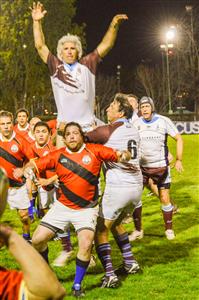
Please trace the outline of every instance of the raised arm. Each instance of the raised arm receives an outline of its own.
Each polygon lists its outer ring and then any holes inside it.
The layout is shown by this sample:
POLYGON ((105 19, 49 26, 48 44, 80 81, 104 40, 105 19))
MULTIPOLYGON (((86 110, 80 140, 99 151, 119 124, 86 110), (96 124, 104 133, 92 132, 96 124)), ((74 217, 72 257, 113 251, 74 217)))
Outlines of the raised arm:
POLYGON ((117 35, 120 25, 123 21, 128 20, 128 18, 126 14, 119 14, 115 16, 114 16, 108 29, 100 44, 97 47, 98 52, 101 58, 102 58, 107 55, 107 54, 112 48, 114 46, 117 35))
POLYGON ((48 53, 49 55, 49 50, 46 44, 45 43, 45 39, 42 28, 41 22, 47 12, 48 11, 44 10, 43 5, 42 3, 38 2, 37 3, 33 2, 33 6, 30 8, 32 13, 33 25, 33 30, 34 40, 35 46, 37 50, 39 55, 44 62, 47 63, 48 53))

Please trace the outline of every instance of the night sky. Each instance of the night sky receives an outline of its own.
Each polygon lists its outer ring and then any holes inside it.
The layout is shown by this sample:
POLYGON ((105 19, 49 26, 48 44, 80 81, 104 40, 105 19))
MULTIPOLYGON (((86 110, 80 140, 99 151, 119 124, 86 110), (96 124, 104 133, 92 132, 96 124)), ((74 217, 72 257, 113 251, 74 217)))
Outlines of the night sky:
POLYGON ((98 44, 106 31, 111 20, 114 15, 120 13, 126 13, 130 19, 123 23, 120 28, 117 41, 114 47, 108 55, 104 59, 100 69, 103 73, 112 74, 116 71, 116 67, 119 63, 124 68, 132 69, 143 60, 148 61, 157 61, 160 57, 159 45, 162 43, 161 38, 161 31, 164 27, 183 21, 183 19, 188 17, 184 6, 191 4, 194 8, 199 6, 199 0, 143 0, 77 0, 77 14, 74 21, 78 23, 83 22, 87 24, 86 30, 87 52, 92 51, 98 44))

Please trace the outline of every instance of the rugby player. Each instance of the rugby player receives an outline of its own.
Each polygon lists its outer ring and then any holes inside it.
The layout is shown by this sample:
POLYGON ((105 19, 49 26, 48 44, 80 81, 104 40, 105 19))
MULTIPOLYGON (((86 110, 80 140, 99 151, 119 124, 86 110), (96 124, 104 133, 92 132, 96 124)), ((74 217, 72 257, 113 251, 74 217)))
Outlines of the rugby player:
POLYGON ((30 129, 30 126, 28 122, 29 116, 29 112, 25 108, 21 108, 17 110, 16 115, 16 119, 17 123, 14 127, 14 131, 19 135, 20 135, 25 138, 29 137, 28 136, 28 133, 30 129))
POLYGON ((105 162, 105 178, 106 184, 99 212, 99 218, 97 223, 96 242, 96 250, 104 268, 105 272, 102 282, 102 287, 110 288, 117 287, 119 280, 112 265, 111 254, 111 246, 108 237, 110 229, 121 252, 123 259, 123 270, 128 274, 133 274, 139 271, 139 266, 132 252, 127 233, 122 223, 123 219, 126 215, 128 209, 130 210, 141 202, 141 197, 143 186, 143 180, 141 171, 139 165, 139 137, 137 129, 128 121, 132 114, 132 109, 126 94, 117 93, 113 101, 107 109, 107 118, 110 124, 98 127, 93 131, 86 133, 89 141, 100 143, 115 149, 124 150, 129 150, 131 153, 131 158, 127 163, 109 162, 105 162))
POLYGON ((59 231, 63 232, 70 222, 74 226, 77 233, 78 243, 79 247, 76 260, 76 273, 73 286, 72 288, 75 296, 81 296, 84 294, 81 287, 81 283, 84 277, 89 264, 98 213, 98 179, 102 162, 107 160, 114 161, 125 161, 129 159, 130 152, 126 151, 116 151, 110 148, 100 145, 88 144, 84 142, 84 134, 79 124, 72 122, 65 125, 64 135, 66 147, 55 151, 42 158, 30 162, 25 170, 26 177, 30 171, 30 167, 40 173, 48 169, 54 168, 59 180, 59 187, 57 193, 58 199, 43 218, 33 235, 32 241, 33 245, 48 262, 48 249, 47 242, 59 231))
MULTIPOLYGON (((44 177, 38 180, 40 186, 38 187, 39 199, 39 207, 40 215, 43 216, 45 215, 49 208, 50 203, 52 203, 54 194, 54 185, 51 185, 57 181, 57 176, 55 172, 47 170, 40 176, 44 177), (45 182, 43 178, 49 178, 52 183, 47 185, 47 190, 42 187, 45 182)), ((40 121, 35 124, 34 129, 35 142, 31 146, 36 157, 40 158, 45 156, 51 152, 55 150, 55 148, 52 144, 50 137, 51 132, 49 127, 47 123, 40 121)), ((71 256, 73 254, 71 242, 70 237, 70 230, 66 230, 65 232, 58 234, 62 244, 62 251, 58 257, 57 257, 53 263, 54 266, 64 266, 66 262, 71 256)), ((46 182, 45 185, 46 187, 46 182)))
POLYGON ((27 137, 26 135, 25 137, 29 143, 31 143, 35 141, 34 131, 34 127, 36 124, 36 123, 41 121, 41 119, 37 117, 33 117, 29 122, 30 127, 28 133, 27 137))
POLYGON ((30 202, 27 188, 25 178, 21 178, 21 172, 18 176, 18 170, 20 170, 29 159, 33 158, 33 153, 30 149, 30 144, 21 136, 14 132, 13 127, 13 117, 12 113, 5 111, 0 111, 0 156, 1 166, 5 169, 9 179, 8 199, 8 203, 11 209, 17 209, 19 215, 22 223, 23 236, 26 240, 30 240, 30 220, 28 214, 28 209, 30 205, 30 202))
MULTIPOLYGON (((183 171, 182 161, 183 147, 183 140, 176 127, 169 118, 155 113, 154 101, 149 97, 142 97, 139 103, 139 107, 142 115, 139 119, 134 122, 134 126, 138 129, 141 141, 140 143, 141 151, 141 167, 145 184, 146 186, 150 177, 158 188, 160 201, 162 205, 162 210, 165 227, 165 235, 168 240, 173 240, 175 237, 174 231, 172 227, 172 223, 173 207, 171 203, 169 190, 171 181, 168 154, 167 137, 170 136, 176 141, 176 160, 174 166, 179 173, 183 171)), ((141 222, 141 206, 134 212, 137 222, 141 222)))
POLYGON ((41 22, 47 12, 41 3, 39 2, 33 4, 32 9, 33 29, 35 46, 41 59, 48 65, 50 74, 52 87, 57 108, 58 114, 57 118, 58 124, 58 131, 57 142, 59 148, 63 143, 63 141, 61 142, 62 129, 65 122, 75 121, 81 124, 83 131, 90 131, 95 122, 94 112, 95 86, 95 76, 98 65, 103 57, 105 57, 114 45, 120 25, 123 21, 129 18, 124 14, 114 16, 108 30, 100 43, 95 50, 86 56, 82 57, 82 46, 79 36, 68 34, 64 36, 58 41, 57 50, 57 57, 52 54, 46 45, 41 22))

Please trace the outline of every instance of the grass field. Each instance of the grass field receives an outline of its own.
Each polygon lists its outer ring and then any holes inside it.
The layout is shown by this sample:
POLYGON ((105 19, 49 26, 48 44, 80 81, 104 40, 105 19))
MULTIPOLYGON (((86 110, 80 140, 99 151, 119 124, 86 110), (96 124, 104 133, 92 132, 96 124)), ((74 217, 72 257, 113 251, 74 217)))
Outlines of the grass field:
MULTIPOLYGON (((143 195, 143 225, 145 234, 143 239, 132 243, 134 254, 140 264, 142 269, 142 273, 122 278, 122 285, 117 289, 99 289, 100 280, 103 275, 103 271, 99 261, 97 261, 97 266, 89 270, 84 282, 84 287, 86 291, 86 295, 85 299, 107 299, 105 300, 114 299, 155 300, 194 300, 199 299, 199 203, 199 135, 192 135, 188 136, 183 136, 184 142, 184 159, 183 157, 184 173, 180 176, 173 168, 172 173, 173 184, 171 190, 172 197, 181 210, 174 217, 174 228, 176 235, 176 239, 172 241, 165 240, 164 232, 163 221, 158 200, 154 197, 147 197, 147 190, 143 195)), ((75 271, 75 260, 71 259, 67 266, 60 268, 54 268, 59 280, 62 282, 68 293, 67 299, 74 299, 71 295, 71 288, 75 271)), ((0 250, 0 265, 9 268, 18 268, 17 264, 9 254, 5 248, 0 250)), ((15 211, 10 211, 7 209, 4 215, 3 220, 12 224, 20 234, 21 232, 21 227, 15 211)), ((121 256, 111 236, 110 238, 113 248, 112 254, 114 266, 121 265, 121 256)), ((56 257, 61 248, 59 242, 50 242, 50 262, 56 257)), ((171 152, 175 155, 175 142, 169 139, 169 147, 171 152)), ((133 228, 132 224, 127 224, 126 227, 129 233, 133 228)), ((74 249, 77 249, 76 239, 73 238, 74 249)), ((32 230, 38 225, 34 222, 32 230)))

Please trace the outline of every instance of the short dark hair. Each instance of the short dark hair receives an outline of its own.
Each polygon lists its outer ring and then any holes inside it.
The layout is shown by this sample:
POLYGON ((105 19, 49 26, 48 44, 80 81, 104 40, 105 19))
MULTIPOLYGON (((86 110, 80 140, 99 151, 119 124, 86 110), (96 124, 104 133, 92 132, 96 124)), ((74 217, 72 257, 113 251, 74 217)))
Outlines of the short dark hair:
POLYGON ((68 127, 75 126, 78 128, 80 133, 82 137, 84 142, 86 141, 86 138, 84 133, 80 124, 75 122, 70 122, 66 124, 64 129, 63 136, 64 137, 65 137, 66 131, 68 127))
POLYGON ((124 116, 128 119, 132 117, 133 110, 128 100, 128 96, 125 94, 121 93, 117 93, 114 98, 114 100, 116 100, 119 104, 119 111, 124 113, 124 116))
POLYGON ((16 118, 20 112, 25 112, 27 116, 28 117, 29 117, 29 113, 27 109, 23 108, 21 108, 17 110, 16 113, 16 118))
POLYGON ((0 118, 3 117, 9 117, 13 123, 13 114, 11 112, 2 110, 0 112, 0 118))
POLYGON ((50 128, 47 123, 43 121, 40 121, 36 123, 34 127, 33 132, 37 129, 36 128, 41 126, 46 127, 49 133, 50 133, 50 128))

